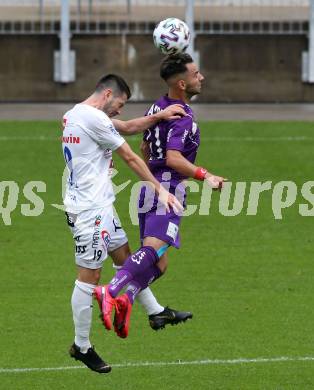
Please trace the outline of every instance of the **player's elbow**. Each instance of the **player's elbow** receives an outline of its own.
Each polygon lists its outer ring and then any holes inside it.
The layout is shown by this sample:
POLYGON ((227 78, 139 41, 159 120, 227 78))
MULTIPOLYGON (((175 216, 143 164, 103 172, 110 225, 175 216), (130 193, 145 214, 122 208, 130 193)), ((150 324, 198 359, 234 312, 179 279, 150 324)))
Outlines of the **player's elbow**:
POLYGON ((125 142, 121 147, 116 150, 116 151, 126 164, 131 167, 132 166, 137 163, 139 158, 136 153, 133 152, 133 151, 127 143, 125 142))
POLYGON ((180 152, 181 151, 173 150, 168 150, 166 156, 166 165, 170 168, 175 169, 179 168, 182 161, 182 156, 180 152))
POLYGON ((166 162, 166 164, 169 168, 176 169, 178 164, 178 160, 175 156, 167 155, 166 162))
POLYGON ((133 129, 130 125, 126 124, 125 125, 123 129, 124 136, 125 135, 133 135, 134 133, 134 127, 133 129))
POLYGON ((136 154, 132 152, 133 153, 129 153, 124 156, 124 160, 127 165, 129 166, 133 166, 136 162, 138 158, 138 156, 136 154))
POLYGON ((131 170, 135 171, 135 172, 142 166, 141 162, 142 162, 141 158, 135 153, 132 151, 126 155, 124 159, 124 160, 131 170))

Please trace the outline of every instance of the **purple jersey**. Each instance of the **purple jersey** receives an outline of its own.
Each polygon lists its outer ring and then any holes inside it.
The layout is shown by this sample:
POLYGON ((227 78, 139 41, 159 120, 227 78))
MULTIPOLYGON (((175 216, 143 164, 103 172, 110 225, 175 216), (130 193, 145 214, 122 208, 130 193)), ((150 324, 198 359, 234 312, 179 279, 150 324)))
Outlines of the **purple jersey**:
POLYGON ((186 177, 182 175, 166 165, 166 156, 167 150, 179 150, 185 158, 192 163, 194 163, 199 145, 200 141, 200 132, 198 127, 194 120, 194 115, 192 110, 189 105, 180 100, 172 99, 167 96, 163 96, 153 104, 146 114, 149 115, 156 113, 172 104, 181 104, 188 115, 179 119, 171 121, 162 121, 145 131, 143 139, 149 143, 150 151, 149 168, 158 181, 162 181, 162 174, 165 172, 171 172, 171 186, 175 186, 186 177))
MULTIPOLYGON (((166 156, 167 150, 179 150, 185 158, 192 163, 194 163, 199 145, 200 141, 200 134, 198 126, 194 121, 194 117, 193 112, 189 106, 180 100, 171 99, 166 95, 155 102, 145 115, 151 115, 163 109, 172 104, 181 104, 188 115, 179 119, 171 121, 162 121, 153 127, 149 128, 144 134, 143 140, 149 142, 150 152, 149 167, 152 173, 158 181, 163 182, 170 180, 169 192, 174 193, 181 202, 185 205, 185 185, 179 182, 187 178, 166 165, 166 156), (164 173, 171 173, 165 176, 164 173)), ((159 206, 158 199, 154 191, 146 192, 145 186, 141 190, 139 198, 139 214, 140 236, 142 242, 145 237, 149 236, 158 238, 172 246, 179 248, 180 244, 179 228, 181 219, 181 215, 177 215, 172 209, 166 213, 164 206, 159 206), (144 205, 151 205, 150 210, 144 205)))

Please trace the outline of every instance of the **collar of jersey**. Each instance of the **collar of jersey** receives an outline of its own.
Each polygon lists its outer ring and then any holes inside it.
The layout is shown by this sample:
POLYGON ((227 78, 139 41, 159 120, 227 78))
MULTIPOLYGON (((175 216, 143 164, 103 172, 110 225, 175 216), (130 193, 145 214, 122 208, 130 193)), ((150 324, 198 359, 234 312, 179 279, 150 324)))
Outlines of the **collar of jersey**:
POLYGON ((176 99, 170 98, 167 94, 163 97, 165 97, 165 99, 172 103, 176 103, 180 104, 184 106, 188 106, 188 104, 187 104, 181 100, 180 99, 176 99))

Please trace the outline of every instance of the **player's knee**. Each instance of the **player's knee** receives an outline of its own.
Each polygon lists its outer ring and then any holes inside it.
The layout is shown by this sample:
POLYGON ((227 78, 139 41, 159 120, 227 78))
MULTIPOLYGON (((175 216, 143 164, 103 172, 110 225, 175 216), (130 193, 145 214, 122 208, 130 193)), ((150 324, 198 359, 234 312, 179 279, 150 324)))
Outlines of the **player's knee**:
POLYGON ((97 285, 99 283, 101 275, 101 269, 97 269, 99 270, 94 270, 96 271, 94 275, 95 279, 95 280, 94 284, 97 285))
POLYGON ((166 272, 168 265, 168 263, 167 258, 163 258, 163 256, 157 264, 158 267, 162 274, 164 274, 166 272))
POLYGON ((114 266, 122 266, 126 260, 131 254, 130 248, 127 242, 126 244, 111 252, 109 254, 113 260, 114 266))
POLYGON ((160 270, 162 275, 165 274, 165 273, 167 269, 167 265, 158 265, 158 266, 160 270))
POLYGON ((94 269, 80 268, 78 274, 78 280, 82 282, 96 285, 99 283, 101 275, 101 268, 98 269, 94 269))

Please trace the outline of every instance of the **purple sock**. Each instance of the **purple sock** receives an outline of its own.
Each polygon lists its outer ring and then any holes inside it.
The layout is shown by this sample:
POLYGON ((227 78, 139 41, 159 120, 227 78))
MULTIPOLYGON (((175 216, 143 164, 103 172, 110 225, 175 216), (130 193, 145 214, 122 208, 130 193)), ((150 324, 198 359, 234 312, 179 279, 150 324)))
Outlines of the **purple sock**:
POLYGON ((132 304, 133 304, 136 297, 139 292, 144 289, 150 284, 157 279, 162 275, 160 269, 154 263, 153 265, 140 274, 136 275, 130 282, 127 287, 126 292, 131 303, 132 304))
POLYGON ((109 291, 112 297, 116 297, 121 290, 137 275, 143 273, 144 271, 157 263, 159 259, 159 257, 155 249, 149 246, 143 246, 137 251, 129 256, 125 262, 121 270, 117 272, 115 276, 109 284, 109 291))
POLYGON ((133 281, 137 282, 142 290, 159 278, 162 274, 159 268, 156 264, 154 264, 150 266, 150 267, 140 274, 136 275, 133 279, 133 281))
POLYGON ((127 287, 126 292, 127 295, 131 304, 133 305, 135 299, 137 295, 141 290, 140 284, 137 282, 133 280, 131 280, 127 287))

